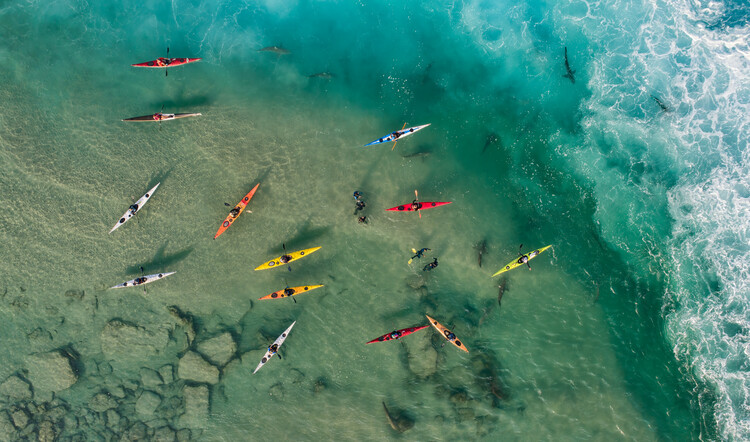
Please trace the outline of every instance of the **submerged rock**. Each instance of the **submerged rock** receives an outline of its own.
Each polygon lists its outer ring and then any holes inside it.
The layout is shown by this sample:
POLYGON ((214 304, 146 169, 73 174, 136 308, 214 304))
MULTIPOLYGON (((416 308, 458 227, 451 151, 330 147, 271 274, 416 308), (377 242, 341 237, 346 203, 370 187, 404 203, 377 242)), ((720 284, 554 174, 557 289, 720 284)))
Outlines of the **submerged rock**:
POLYGON ((15 440, 15 429, 6 411, 0 409, 0 440, 6 441, 7 440, 15 440))
POLYGON ((19 408, 11 413, 11 419, 14 425, 17 429, 22 430, 27 426, 30 419, 28 412, 24 408, 19 408))
POLYGON ((414 274, 413 275, 408 276, 406 281, 408 286, 416 290, 421 288, 425 286, 425 281, 422 275, 414 274))
POLYGON ((46 353, 37 354, 27 357, 27 362, 28 378, 36 391, 41 392, 57 392, 67 389, 77 381, 78 377, 73 368, 72 362, 67 354, 64 354, 60 351, 54 351, 46 353))
POLYGON ((0 385, 0 395, 6 396, 13 401, 24 401, 32 398, 31 386, 25 381, 13 374, 0 385))
POLYGON ((209 391, 207 385, 200 385, 194 387, 186 386, 183 390, 183 395, 185 403, 185 412, 180 418, 180 426, 184 426, 192 428, 202 428, 206 426, 209 413, 209 391))
POLYGON ((178 369, 178 377, 181 379, 193 381, 200 383, 214 384, 218 382, 219 376, 219 370, 204 359, 197 353, 191 351, 188 352, 180 359, 178 369))
POLYGON ((162 427, 158 428, 154 431, 153 440, 156 442, 174 442, 176 437, 175 432, 173 429, 167 426, 162 427))
POLYGON ((135 411, 139 416, 148 417, 152 416, 161 402, 161 397, 157 394, 151 391, 146 390, 142 392, 135 405, 135 411))
POLYGON ((426 333, 423 332, 416 336, 412 335, 409 340, 403 340, 408 352, 408 362, 410 371, 420 378, 425 378, 431 376, 436 372, 438 355, 431 342, 431 337, 432 333, 426 333))
POLYGON ((172 365, 171 364, 167 364, 159 369, 158 372, 162 379, 165 384, 169 384, 173 382, 174 380, 174 369, 172 365))
POLYGON ((317 394, 323 391, 327 388, 327 384, 325 379, 321 377, 316 380, 313 386, 313 392, 317 394))
POLYGON ((178 442, 188 442, 191 440, 192 436, 191 432, 189 429, 185 428, 177 431, 176 435, 177 439, 178 442))
POLYGON ((110 409, 116 408, 118 405, 117 401, 108 393, 99 393, 93 396, 89 402, 89 408, 93 411, 100 413, 104 412, 110 409))
POLYGON ((52 442, 56 440, 57 435, 54 424, 48 420, 44 420, 39 426, 38 431, 38 442, 52 442))
POLYGON ((162 384, 163 382, 161 375, 156 371, 152 369, 145 367, 140 368, 141 384, 145 387, 155 387, 162 384))
POLYGON ((120 356, 145 355, 156 354, 166 347, 169 341, 169 332, 165 329, 161 329, 154 331, 150 331, 143 327, 133 324, 127 323, 118 319, 114 319, 107 323, 101 333, 101 341, 102 351, 107 357, 120 356))
POLYGON ((237 350, 237 346, 231 334, 227 332, 199 343, 196 349, 212 363, 220 367, 222 367, 228 363, 234 356, 237 350))

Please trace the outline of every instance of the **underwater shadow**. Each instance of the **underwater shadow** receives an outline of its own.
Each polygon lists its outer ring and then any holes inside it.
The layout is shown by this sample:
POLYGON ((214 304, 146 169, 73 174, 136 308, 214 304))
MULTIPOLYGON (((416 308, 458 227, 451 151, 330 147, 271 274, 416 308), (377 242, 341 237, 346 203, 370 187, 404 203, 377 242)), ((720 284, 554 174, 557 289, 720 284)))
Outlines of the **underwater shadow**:
POLYGON ((190 246, 172 254, 166 255, 165 251, 168 245, 168 241, 157 251, 152 260, 126 268, 126 272, 131 273, 139 273, 142 266, 145 272, 149 271, 146 269, 155 268, 163 268, 171 265, 184 259, 193 252, 195 246, 190 246))

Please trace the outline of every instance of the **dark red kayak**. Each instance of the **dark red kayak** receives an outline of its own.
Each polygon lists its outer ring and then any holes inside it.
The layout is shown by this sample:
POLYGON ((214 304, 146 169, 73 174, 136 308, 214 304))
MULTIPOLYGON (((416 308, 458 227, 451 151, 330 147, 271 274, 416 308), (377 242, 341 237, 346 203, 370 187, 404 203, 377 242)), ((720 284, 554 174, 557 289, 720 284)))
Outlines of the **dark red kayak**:
MULTIPOLYGON (((424 210, 444 205, 450 204, 453 202, 418 202, 419 206, 418 210, 424 210)), ((412 203, 405 204, 387 209, 385 210, 389 211, 415 211, 412 207, 412 203)))
POLYGON ((158 59, 141 63, 134 64, 130 65, 136 67, 159 68, 164 68, 178 66, 190 63, 197 62, 203 58, 168 58, 160 57, 158 59))
POLYGON ((388 341, 398 339, 402 337, 423 329, 429 327, 429 324, 427 325, 407 328, 388 333, 370 341, 365 344, 368 344, 378 342, 388 341), (393 337, 394 333, 398 335, 397 337, 393 337))

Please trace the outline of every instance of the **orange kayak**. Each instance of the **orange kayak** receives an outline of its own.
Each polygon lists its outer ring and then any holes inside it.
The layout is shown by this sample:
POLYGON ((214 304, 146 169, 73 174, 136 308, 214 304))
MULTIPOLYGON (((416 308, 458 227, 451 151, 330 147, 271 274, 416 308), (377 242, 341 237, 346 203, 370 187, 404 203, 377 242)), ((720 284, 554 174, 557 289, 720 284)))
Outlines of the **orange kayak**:
POLYGON ((230 210, 230 214, 226 218, 218 230, 213 239, 215 239, 227 230, 239 216, 243 212, 247 205, 254 195, 258 188, 260 183, 258 183, 232 210, 237 212, 234 215, 230 210))

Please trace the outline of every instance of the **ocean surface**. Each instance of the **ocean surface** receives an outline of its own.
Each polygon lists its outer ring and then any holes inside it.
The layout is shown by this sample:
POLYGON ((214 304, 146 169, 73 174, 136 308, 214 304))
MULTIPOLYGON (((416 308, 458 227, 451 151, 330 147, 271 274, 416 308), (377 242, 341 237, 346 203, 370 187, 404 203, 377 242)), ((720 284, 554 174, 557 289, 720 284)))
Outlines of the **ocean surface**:
POLYGON ((13 0, 0 3, 0 355, 0 439, 86 440, 135 439, 230 441, 241 440, 750 440, 750 42, 750 6, 741 0, 544 1, 188 1, 154 2, 13 0), (455 349, 431 327, 397 341, 363 344, 389 331, 427 323, 425 313, 452 329, 471 352, 455 349), (246 210, 218 240, 212 238, 230 208, 260 181, 260 188, 246 210), (284 252, 317 246, 322 249, 286 267, 255 272, 253 268, 284 252), (201 113, 201 117, 158 123, 124 123, 122 119, 161 111, 201 113), (162 184, 136 217, 111 234, 107 233, 131 203, 157 183, 162 184), (165 70, 130 67, 167 54, 172 57, 202 57, 201 62, 165 70), (398 142, 364 148, 364 144, 402 127, 429 123, 427 128, 398 142), (277 357, 252 375, 266 348, 292 321, 297 321, 277 357), (416 188, 421 200, 453 203, 417 214, 383 210, 413 200, 416 188), (546 245, 553 246, 524 266, 492 279, 491 275, 519 254, 546 245), (175 275, 140 288, 107 289, 142 274, 176 271, 175 275), (326 286, 291 299, 257 301, 274 290, 308 284, 326 286), (361 191, 367 208, 355 215, 353 191, 361 191), (431 248, 409 265, 412 248, 431 248), (435 256, 440 265, 430 273, 421 270, 435 256))

